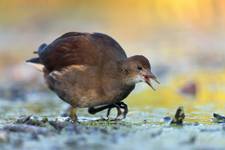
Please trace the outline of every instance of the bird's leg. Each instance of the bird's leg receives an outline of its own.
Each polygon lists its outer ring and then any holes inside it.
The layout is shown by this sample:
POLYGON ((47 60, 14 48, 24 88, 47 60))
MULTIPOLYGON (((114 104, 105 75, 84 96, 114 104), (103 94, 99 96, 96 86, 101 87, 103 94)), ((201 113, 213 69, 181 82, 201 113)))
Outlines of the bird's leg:
POLYGON ((106 117, 109 119, 109 117, 111 110, 114 106, 112 105, 108 108, 106 117))
POLYGON ((106 105, 98 107, 92 107, 88 108, 88 112, 91 114, 93 114, 97 113, 106 109, 108 109, 107 112, 106 116, 108 119, 112 108, 116 108, 117 110, 117 114, 116 119, 120 119, 119 118, 122 114, 124 119, 125 117, 126 119, 127 112, 128 114, 128 109, 126 104, 123 102, 118 102, 120 103, 109 104, 111 105, 106 105), (121 110, 121 109, 124 109, 123 114, 121 110))
POLYGON ((70 107, 69 110, 69 115, 71 119, 75 124, 78 120, 76 113, 76 108, 72 107, 70 107))
POLYGON ((88 108, 88 112, 91 114, 95 114, 99 112, 112 107, 112 104, 108 105, 106 105, 98 107, 92 107, 88 108))
POLYGON ((122 113, 120 105, 116 104, 114 104, 115 108, 116 106, 117 112, 116 120, 120 120, 120 118, 118 117, 120 117, 122 113))
POLYGON ((88 112, 91 114, 93 114, 97 113, 106 109, 108 109, 107 112, 106 116, 109 120, 110 111, 111 113, 112 108, 116 107, 115 106, 114 104, 109 104, 111 105, 107 105, 99 107, 92 107, 88 108, 88 112))
POLYGON ((125 102, 121 102, 119 103, 120 107, 120 108, 124 109, 123 114, 123 118, 125 119, 128 112, 128 108, 127 104, 123 103, 125 102))
POLYGON ((106 117, 109 119, 109 116, 112 108, 116 108, 117 110, 117 115, 115 119, 115 120, 119 120, 120 115, 121 117, 122 112, 120 107, 121 106, 117 104, 113 104, 108 106, 110 107, 108 108, 106 117))

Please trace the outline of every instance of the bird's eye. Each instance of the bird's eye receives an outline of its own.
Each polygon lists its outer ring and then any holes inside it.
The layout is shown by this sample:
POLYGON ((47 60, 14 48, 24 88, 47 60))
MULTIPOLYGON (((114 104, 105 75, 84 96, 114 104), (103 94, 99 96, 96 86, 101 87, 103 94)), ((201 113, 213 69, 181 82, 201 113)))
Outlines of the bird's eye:
POLYGON ((138 70, 142 70, 142 67, 138 66, 137 67, 138 70))

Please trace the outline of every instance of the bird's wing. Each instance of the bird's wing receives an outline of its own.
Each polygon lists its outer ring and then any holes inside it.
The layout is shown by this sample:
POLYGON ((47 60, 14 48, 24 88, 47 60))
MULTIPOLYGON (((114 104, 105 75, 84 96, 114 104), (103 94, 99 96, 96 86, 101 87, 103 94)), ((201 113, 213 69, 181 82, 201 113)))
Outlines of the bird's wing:
POLYGON ((118 61, 126 58, 127 57, 124 51, 117 42, 110 37, 106 35, 98 33, 89 34, 89 33, 70 32, 65 34, 58 38, 57 39, 47 46, 43 52, 39 53, 39 57, 41 61, 41 62, 49 71, 61 69, 62 68, 71 65, 87 65, 100 66, 110 61, 118 61))
POLYGON ((91 33, 91 37, 95 40, 96 45, 98 45, 99 49, 101 49, 104 53, 104 54, 107 59, 111 59, 109 58, 116 60, 126 59, 127 57, 127 56, 125 52, 121 46, 120 46, 118 42, 117 42, 111 37, 105 34, 99 33, 93 33, 92 35, 91 33))

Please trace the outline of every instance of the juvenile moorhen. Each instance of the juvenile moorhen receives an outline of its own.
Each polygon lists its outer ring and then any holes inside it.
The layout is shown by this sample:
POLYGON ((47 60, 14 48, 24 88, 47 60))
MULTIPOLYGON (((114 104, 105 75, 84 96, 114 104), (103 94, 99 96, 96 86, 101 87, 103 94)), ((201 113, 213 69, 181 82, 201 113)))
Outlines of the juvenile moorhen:
POLYGON ((69 32, 61 36, 48 45, 43 43, 35 53, 39 56, 27 60, 27 62, 32 63, 39 67, 43 71, 46 82, 50 89, 56 93, 62 100, 70 104, 71 106, 70 117, 75 122, 77 118, 75 108, 88 108, 89 113, 94 114, 103 110, 108 109, 107 115, 108 117, 112 108, 117 108, 118 113, 117 118, 121 117, 125 118, 128 111, 127 105, 122 100, 126 98, 135 87, 135 84, 139 82, 145 82, 154 89, 151 84, 151 79, 159 83, 155 76, 151 71, 151 67, 147 58, 141 55, 132 56, 127 58, 125 51, 122 48, 114 39, 107 35, 100 33, 91 33, 69 32))

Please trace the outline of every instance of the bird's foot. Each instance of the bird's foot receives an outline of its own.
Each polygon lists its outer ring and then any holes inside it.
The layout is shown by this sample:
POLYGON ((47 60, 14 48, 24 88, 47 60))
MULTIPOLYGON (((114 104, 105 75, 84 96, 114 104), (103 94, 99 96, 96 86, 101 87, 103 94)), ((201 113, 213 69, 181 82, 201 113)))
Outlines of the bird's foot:
POLYGON ((128 112, 128 108, 126 104, 123 102, 119 102, 117 103, 111 104, 103 106, 97 107, 92 107, 88 108, 88 112, 91 114, 93 114, 97 113, 106 109, 108 109, 107 112, 106 116, 108 120, 111 120, 109 117, 111 112, 112 108, 116 108, 117 110, 117 115, 115 119, 112 120, 119 120, 125 119, 128 112))
POLYGON ((121 109, 123 109, 122 116, 123 114, 123 119, 125 119, 127 115, 128 111, 128 107, 127 104, 123 103, 125 102, 120 102, 119 104, 121 109))
POLYGON ((120 120, 125 119, 128 112, 128 108, 126 104, 123 102, 121 102, 113 104, 108 108, 107 113, 106 117, 107 116, 108 119, 112 108, 116 108, 117 110, 117 115, 115 119, 116 120, 120 120))
POLYGON ((91 114, 95 114, 106 109, 110 108, 112 106, 110 105, 103 105, 105 106, 93 107, 88 108, 88 112, 91 114))
POLYGON ((78 121, 78 119, 76 113, 76 108, 70 107, 69 110, 69 116, 72 122, 73 123, 77 123, 78 121))

